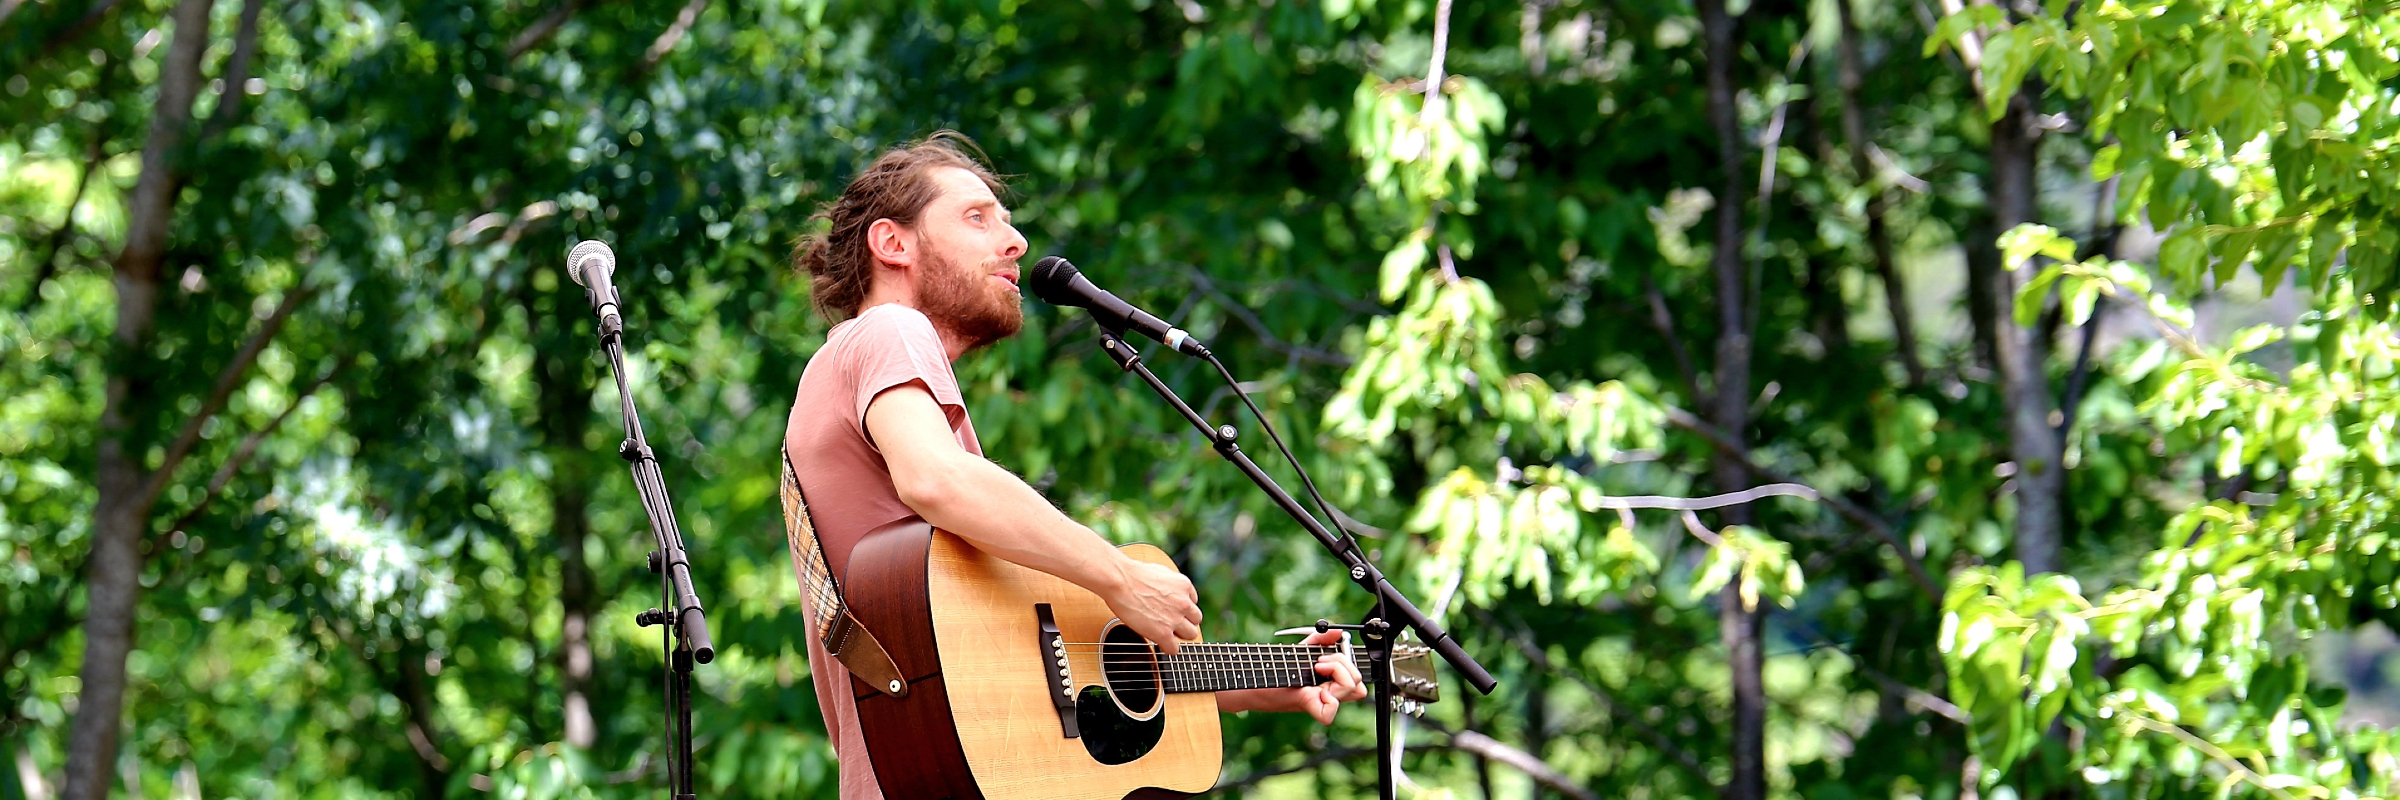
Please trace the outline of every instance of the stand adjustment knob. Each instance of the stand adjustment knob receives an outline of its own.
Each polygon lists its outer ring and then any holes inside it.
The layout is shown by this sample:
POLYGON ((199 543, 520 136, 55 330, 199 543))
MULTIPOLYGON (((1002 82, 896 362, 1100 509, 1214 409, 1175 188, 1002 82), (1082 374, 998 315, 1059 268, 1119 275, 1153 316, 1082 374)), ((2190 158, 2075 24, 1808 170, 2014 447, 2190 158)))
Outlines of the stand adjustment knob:
POLYGON ((657 550, 651 550, 647 556, 647 568, 653 574, 658 574, 662 572, 663 567, 662 563, 661 552, 657 550))
POLYGON ((647 627, 666 624, 668 618, 665 612, 656 607, 637 613, 636 618, 637 625, 641 627, 647 627))

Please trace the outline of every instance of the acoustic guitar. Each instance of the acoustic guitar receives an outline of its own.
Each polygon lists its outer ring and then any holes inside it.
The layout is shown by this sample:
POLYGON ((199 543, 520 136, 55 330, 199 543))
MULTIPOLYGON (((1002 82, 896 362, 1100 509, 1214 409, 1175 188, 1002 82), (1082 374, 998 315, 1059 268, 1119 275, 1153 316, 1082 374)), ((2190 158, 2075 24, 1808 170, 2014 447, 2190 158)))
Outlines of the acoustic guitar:
MULTIPOLYGON (((918 520, 870 532, 850 554, 843 583, 851 613, 888 654, 897 674, 876 685, 854 672, 852 687, 863 737, 882 793, 893 800, 1179 798, 1210 790, 1221 771, 1222 741, 1213 691, 1311 685, 1326 680, 1312 668, 1320 655, 1343 651, 1335 645, 1184 643, 1170 657, 1118 622, 1101 598, 1059 578, 982 553, 958 537, 918 520)), ((1353 653, 1364 676, 1374 669, 1392 670, 1404 704, 1412 708, 1438 699, 1428 649, 1402 644, 1389 664, 1373 664, 1365 647, 1353 653)), ((1172 561, 1157 547, 1137 544, 1122 549, 1133 558, 1174 568, 1172 561)))

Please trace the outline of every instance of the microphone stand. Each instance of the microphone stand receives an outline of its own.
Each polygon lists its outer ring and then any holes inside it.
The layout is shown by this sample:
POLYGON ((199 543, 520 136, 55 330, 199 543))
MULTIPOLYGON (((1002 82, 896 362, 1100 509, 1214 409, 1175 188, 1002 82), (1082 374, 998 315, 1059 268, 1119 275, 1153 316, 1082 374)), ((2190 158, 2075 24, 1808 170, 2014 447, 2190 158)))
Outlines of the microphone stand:
POLYGON ((1462 679, 1487 696, 1498 683, 1440 625, 1424 615, 1366 557, 1354 540, 1334 535, 1244 453, 1236 442, 1238 431, 1233 425, 1213 426, 1144 365, 1139 354, 1122 337, 1122 331, 1102 324, 1100 330, 1101 349, 1122 369, 1134 373, 1209 439, 1214 449, 1255 484, 1345 566, 1351 580, 1377 598, 1364 624, 1334 625, 1320 622, 1319 629, 1359 630, 1366 641, 1367 664, 1360 665, 1363 677, 1370 683, 1376 715, 1379 799, 1392 800, 1396 797, 1396 769, 1399 744, 1391 734, 1397 692, 1390 664, 1400 625, 1417 630, 1422 640, 1460 672, 1462 679))
POLYGON ((586 292, 601 315, 597 333, 615 379, 626 437, 617 452, 629 465, 656 547, 647 554, 648 570, 661 576, 662 605, 670 611, 653 608, 637 613, 636 620, 641 627, 662 626, 662 649, 665 655, 665 718, 669 740, 667 767, 672 800, 694 800, 691 692, 692 665, 712 662, 715 653, 703 610, 691 583, 688 559, 656 457, 646 441, 627 379, 623 357, 622 320, 615 310, 621 307, 612 285, 602 283, 586 292))

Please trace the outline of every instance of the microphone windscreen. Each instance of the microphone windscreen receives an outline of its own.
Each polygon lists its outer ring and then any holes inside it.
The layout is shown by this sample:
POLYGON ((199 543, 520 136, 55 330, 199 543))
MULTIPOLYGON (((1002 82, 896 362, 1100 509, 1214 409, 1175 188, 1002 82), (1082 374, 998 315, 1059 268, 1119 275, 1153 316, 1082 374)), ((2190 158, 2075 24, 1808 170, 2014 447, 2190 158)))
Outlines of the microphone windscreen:
POLYGON ((590 266, 599 269, 603 276, 612 276, 616 265, 613 250, 606 244, 598 240, 584 240, 575 245, 570 252, 568 259, 568 269, 570 278, 579 286, 590 286, 585 274, 587 262, 598 261, 590 266))
POLYGON ((1071 282, 1080 276, 1079 270, 1067 260, 1056 255, 1040 258, 1027 275, 1027 285, 1039 299, 1054 305, 1078 306, 1075 295, 1067 290, 1071 282))

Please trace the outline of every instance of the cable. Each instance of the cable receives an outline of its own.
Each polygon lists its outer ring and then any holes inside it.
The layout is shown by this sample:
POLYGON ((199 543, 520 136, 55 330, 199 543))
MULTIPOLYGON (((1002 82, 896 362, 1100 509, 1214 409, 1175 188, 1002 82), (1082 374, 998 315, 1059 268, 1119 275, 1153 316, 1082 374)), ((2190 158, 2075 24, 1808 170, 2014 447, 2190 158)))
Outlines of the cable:
POLYGON ((1229 370, 1212 352, 1205 358, 1221 375, 1230 389, 1252 413, 1278 450, 1299 476, 1306 491, 1319 510, 1336 531, 1356 550, 1361 547, 1341 516, 1334 513, 1317 488, 1308 472, 1302 467, 1275 428, 1229 370))

